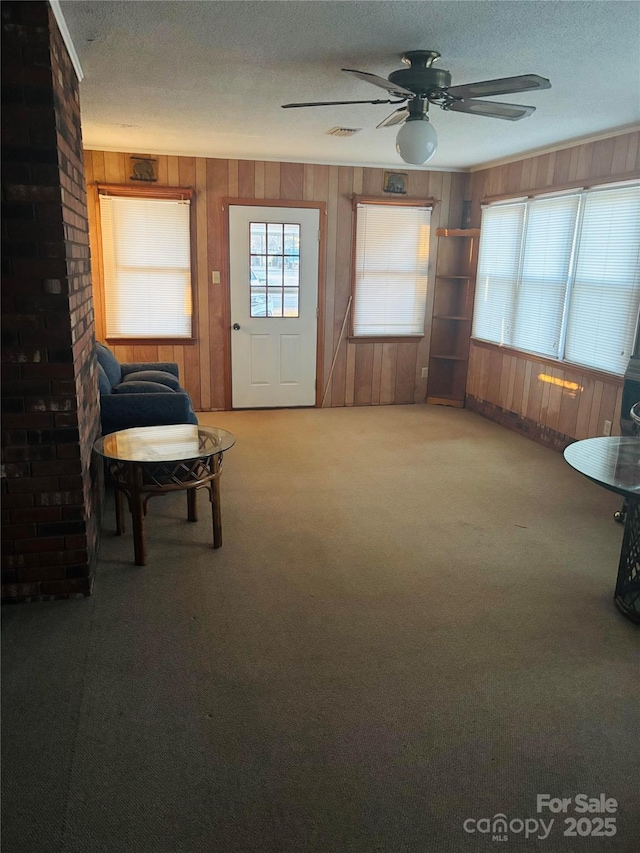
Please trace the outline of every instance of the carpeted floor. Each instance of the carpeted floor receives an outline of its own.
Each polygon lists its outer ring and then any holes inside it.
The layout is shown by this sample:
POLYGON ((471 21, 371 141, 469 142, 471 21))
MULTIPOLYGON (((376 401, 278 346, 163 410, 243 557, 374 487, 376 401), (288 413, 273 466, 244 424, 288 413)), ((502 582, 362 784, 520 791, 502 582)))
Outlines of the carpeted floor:
POLYGON ((405 407, 218 413, 200 419, 235 431, 238 444, 226 454, 222 482, 224 547, 213 552, 208 497, 199 494, 200 522, 188 524, 183 493, 150 502, 147 567, 133 566, 131 535, 115 538, 112 495, 107 506, 94 596, 86 600, 4 607, 3 840, 6 853, 415 853, 494 849, 491 833, 465 831, 463 822, 504 814, 511 823, 508 849, 639 851, 640 632, 614 609, 612 597, 622 529, 611 520, 619 499, 577 474, 556 454, 463 410, 409 405, 405 407), (564 814, 536 813, 536 794, 567 798, 604 793, 618 802, 616 837, 565 837, 575 804, 564 814), (532 821, 555 818, 547 839, 536 839, 532 821))

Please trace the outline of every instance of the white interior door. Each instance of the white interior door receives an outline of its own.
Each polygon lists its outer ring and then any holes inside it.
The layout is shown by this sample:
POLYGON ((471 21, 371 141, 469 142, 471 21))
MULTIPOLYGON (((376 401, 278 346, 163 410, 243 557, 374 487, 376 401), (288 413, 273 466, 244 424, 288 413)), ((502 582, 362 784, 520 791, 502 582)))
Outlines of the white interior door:
POLYGON ((319 241, 319 210, 308 208, 269 207, 229 205, 230 294, 231 313, 232 403, 234 408, 311 406, 315 404, 319 241))

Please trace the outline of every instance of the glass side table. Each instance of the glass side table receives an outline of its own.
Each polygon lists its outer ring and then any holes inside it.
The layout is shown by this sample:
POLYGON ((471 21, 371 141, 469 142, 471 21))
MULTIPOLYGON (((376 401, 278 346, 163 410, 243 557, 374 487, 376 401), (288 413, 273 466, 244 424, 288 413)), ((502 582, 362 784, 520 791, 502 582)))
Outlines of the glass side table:
POLYGON ((144 520, 150 498, 173 491, 183 490, 187 492, 187 516, 189 521, 197 521, 196 491, 200 488, 207 488, 212 508, 213 530, 213 548, 222 546, 222 529, 220 495, 220 478, 222 469, 223 453, 235 445, 235 435, 222 429, 195 425, 170 425, 135 428, 119 431, 102 437, 95 442, 94 451, 105 459, 116 490, 116 522, 118 536, 125 532, 123 498, 127 500, 132 517, 135 563, 146 566, 144 520))

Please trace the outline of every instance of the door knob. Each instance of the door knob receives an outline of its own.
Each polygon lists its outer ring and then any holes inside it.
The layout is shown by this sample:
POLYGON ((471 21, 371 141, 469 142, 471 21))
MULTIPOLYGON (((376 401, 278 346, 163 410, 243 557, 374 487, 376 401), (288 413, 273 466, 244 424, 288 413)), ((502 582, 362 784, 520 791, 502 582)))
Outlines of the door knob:
POLYGON ((239 331, 241 327, 240 326, 238 323, 234 323, 233 325, 233 329, 237 331, 238 329, 239 331))

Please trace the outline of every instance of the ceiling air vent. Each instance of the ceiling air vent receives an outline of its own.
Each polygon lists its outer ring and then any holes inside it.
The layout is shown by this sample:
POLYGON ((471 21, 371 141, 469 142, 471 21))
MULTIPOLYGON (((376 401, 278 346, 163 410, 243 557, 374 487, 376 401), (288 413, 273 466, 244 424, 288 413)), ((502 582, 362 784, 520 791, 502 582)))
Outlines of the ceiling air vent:
POLYGON ((334 127, 329 130, 325 132, 329 135, 340 137, 348 137, 360 132, 361 128, 352 128, 338 127, 334 127))

